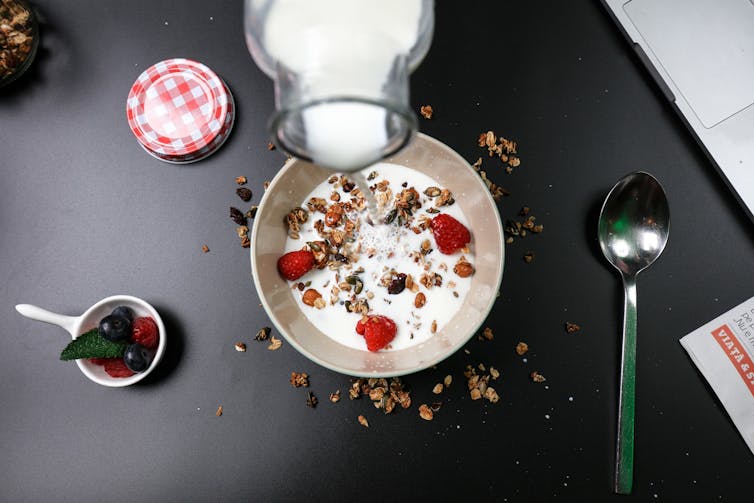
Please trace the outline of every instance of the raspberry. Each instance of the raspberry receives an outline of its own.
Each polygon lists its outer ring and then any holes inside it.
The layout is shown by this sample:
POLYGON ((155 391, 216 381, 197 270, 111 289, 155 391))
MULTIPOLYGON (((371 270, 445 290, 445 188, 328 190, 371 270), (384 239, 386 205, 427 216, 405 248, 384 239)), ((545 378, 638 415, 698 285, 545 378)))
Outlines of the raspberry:
POLYGON ((100 365, 100 366, 104 365, 110 360, 115 359, 113 358, 89 358, 88 360, 92 363, 96 365, 100 365))
POLYGON ((465 246, 470 242, 471 238, 469 230, 461 223, 451 216, 446 214, 439 214, 432 219, 431 224, 431 228, 435 241, 440 252, 444 254, 450 254, 454 253, 465 246))
POLYGON ((110 377, 121 378, 129 377, 135 374, 125 364, 122 358, 113 358, 104 363, 104 369, 105 371, 110 377))
POLYGON ((159 330, 153 318, 149 317, 139 317, 134 320, 132 324, 132 331, 131 342, 140 344, 146 348, 153 349, 157 347, 159 340, 159 330))
POLYGON ((311 251, 305 250, 299 250, 286 253, 279 258, 277 264, 279 273, 286 279, 290 281, 294 281, 302 276, 314 267, 314 257, 311 251))
POLYGON ((369 351, 375 352, 386 347, 394 338, 396 334, 397 328, 394 322, 389 318, 379 315, 367 316, 366 322, 360 319, 355 328, 356 332, 364 337, 369 351))

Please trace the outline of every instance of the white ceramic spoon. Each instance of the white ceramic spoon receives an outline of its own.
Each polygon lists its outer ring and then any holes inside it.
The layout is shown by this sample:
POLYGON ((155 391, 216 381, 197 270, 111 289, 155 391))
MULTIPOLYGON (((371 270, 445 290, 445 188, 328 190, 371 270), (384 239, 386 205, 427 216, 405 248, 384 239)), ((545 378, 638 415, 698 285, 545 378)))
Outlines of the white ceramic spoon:
POLYGON ((116 306, 129 306, 134 312, 136 317, 149 316, 153 318, 159 330, 159 343, 150 366, 143 372, 124 378, 115 378, 108 375, 104 370, 102 366, 92 363, 87 359, 77 359, 76 363, 84 374, 91 380, 104 386, 115 387, 124 387, 135 383, 146 377, 159 363, 164 353, 166 345, 166 332, 162 319, 156 310, 150 304, 139 298, 125 295, 115 295, 101 300, 92 306, 83 314, 78 317, 58 314, 30 304, 20 304, 15 306, 16 310, 25 317, 59 326, 67 331, 73 339, 87 331, 98 326, 101 319, 110 314, 116 306))

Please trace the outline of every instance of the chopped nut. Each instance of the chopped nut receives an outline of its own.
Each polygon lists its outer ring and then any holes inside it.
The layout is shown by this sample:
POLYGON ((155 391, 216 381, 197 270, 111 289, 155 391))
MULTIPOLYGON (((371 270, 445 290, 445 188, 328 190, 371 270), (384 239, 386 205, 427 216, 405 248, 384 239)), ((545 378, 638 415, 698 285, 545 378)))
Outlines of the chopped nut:
POLYGON ((277 337, 271 336, 270 339, 271 342, 267 349, 273 351, 279 349, 282 345, 282 340, 275 338, 277 337))
POLYGON ((431 105, 425 105, 420 107, 420 112, 422 116, 426 119, 431 119, 433 114, 433 109, 431 105))
POLYGON ((268 142, 267 145, 267 149, 270 151, 272 151, 276 149, 276 147, 272 142, 268 142))
POLYGON ((241 239, 241 246, 244 248, 249 248, 250 246, 250 240, 248 236, 243 236, 241 239))
POLYGON ((471 399, 473 400, 477 400, 481 398, 482 396, 482 394, 479 388, 473 388, 470 392, 471 399))
POLYGON ((458 277, 465 278, 471 276, 475 271, 473 265, 467 261, 465 257, 461 256, 458 262, 454 266, 453 270, 458 277))
POLYGON ((308 374, 305 373, 291 372, 290 382, 295 388, 302 387, 309 387, 308 374))
POLYGON ((259 330, 255 336, 255 340, 259 341, 263 341, 268 339, 269 335, 270 335, 271 329, 270 327, 263 327, 263 328, 259 330))
POLYGON ((223 407, 221 404, 217 409, 215 415, 218 417, 222 416, 223 412, 223 407))
POLYGON ((417 309, 422 307, 424 306, 426 302, 426 295, 420 292, 418 293, 417 293, 415 298, 414 301, 414 305, 417 309))
POLYGON ((367 420, 363 415, 359 415, 357 419, 360 425, 361 425, 366 428, 370 427, 369 426, 369 424, 367 420))
POLYGON ((536 383, 540 383, 546 381, 546 379, 543 375, 539 374, 536 370, 530 374, 532 381, 536 383))
POLYGON ((241 342, 237 342, 234 346, 235 350, 239 352, 246 352, 246 347, 245 343, 241 342))
POLYGON ((210 251, 209 247, 205 244, 203 244, 201 249, 204 253, 208 253, 210 251))
POLYGON ((437 394, 438 394, 442 393, 443 389, 443 384, 441 383, 437 383, 433 388, 432 393, 437 394))
POLYGON ((496 403, 499 401, 499 397, 495 390, 490 386, 491 387, 487 387, 484 393, 484 397, 489 401, 492 403, 496 403))
POLYGON ((302 299, 303 303, 309 306, 315 306, 315 302, 323 296, 316 290, 310 288, 303 293, 302 299))
POLYGON ((239 238, 247 237, 249 228, 245 225, 241 225, 236 228, 236 231, 239 238))
POLYGON ((566 322, 565 327, 567 333, 574 333, 580 330, 580 326, 574 323, 570 322, 566 322))
POLYGON ((429 406, 426 405, 428 404, 423 404, 419 406, 419 414, 421 418, 425 420, 430 421, 433 419, 433 413, 429 406))
POLYGON ((443 382, 445 387, 446 388, 450 386, 452 382, 452 376, 450 375, 446 375, 443 382))
POLYGON ((496 369, 494 367, 490 367, 490 375, 494 381, 495 380, 498 379, 500 375, 500 372, 496 369))
POLYGON ((524 342, 519 342, 515 348, 518 355, 524 355, 528 350, 528 344, 524 342))
POLYGON ((335 403, 336 403, 340 400, 341 394, 340 390, 336 390, 335 392, 330 393, 329 398, 330 402, 335 403))
POLYGON ((483 331, 482 335, 484 339, 488 340, 492 340, 494 339, 494 335, 492 330, 490 327, 486 327, 483 331))
POLYGON ((235 179, 235 183, 239 185, 245 185, 247 182, 247 177, 243 176, 237 176, 235 179))
POLYGON ((258 206, 257 205, 253 205, 245 214, 245 216, 249 219, 254 219, 258 210, 258 206))

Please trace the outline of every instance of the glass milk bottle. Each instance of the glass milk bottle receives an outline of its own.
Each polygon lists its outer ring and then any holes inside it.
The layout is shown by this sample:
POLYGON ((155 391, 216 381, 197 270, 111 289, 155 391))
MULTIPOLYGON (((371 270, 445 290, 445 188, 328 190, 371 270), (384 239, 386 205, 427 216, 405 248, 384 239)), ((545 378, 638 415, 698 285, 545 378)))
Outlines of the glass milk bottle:
POLYGON ((275 112, 268 124, 275 143, 290 154, 336 170, 349 171, 360 169, 396 152, 409 141, 417 128, 417 120, 409 105, 409 75, 419 64, 429 49, 434 25, 433 0, 245 0, 245 31, 247 44, 254 61, 275 83, 275 112))

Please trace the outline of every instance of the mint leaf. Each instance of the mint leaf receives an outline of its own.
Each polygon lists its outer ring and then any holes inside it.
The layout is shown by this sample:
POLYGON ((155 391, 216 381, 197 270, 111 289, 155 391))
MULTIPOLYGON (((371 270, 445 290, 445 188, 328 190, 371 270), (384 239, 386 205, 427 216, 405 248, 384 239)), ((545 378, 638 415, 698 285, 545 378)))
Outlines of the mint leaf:
POLYGON ((120 343, 112 342, 99 335, 97 327, 71 341, 61 353, 60 359, 65 361, 83 358, 115 358, 124 356, 126 344, 120 343))

